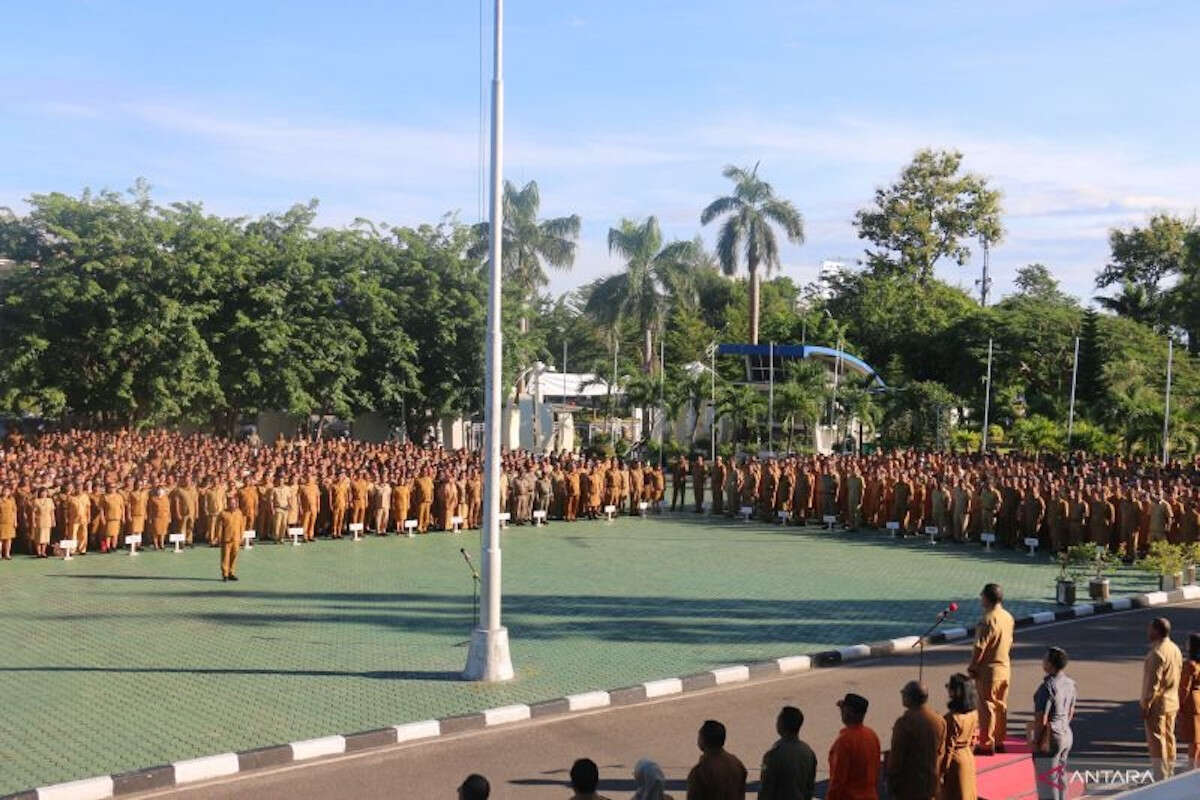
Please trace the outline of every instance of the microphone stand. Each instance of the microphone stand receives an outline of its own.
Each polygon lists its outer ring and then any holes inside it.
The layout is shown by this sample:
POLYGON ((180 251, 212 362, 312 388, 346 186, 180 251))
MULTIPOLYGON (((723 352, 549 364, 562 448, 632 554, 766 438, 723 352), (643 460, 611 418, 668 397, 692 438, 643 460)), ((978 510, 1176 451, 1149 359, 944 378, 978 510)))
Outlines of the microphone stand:
POLYGON ((473 625, 476 629, 479 624, 479 614, 478 610, 480 583, 480 577, 471 560, 469 554, 466 553, 465 548, 460 548, 460 552, 464 558, 472 575, 473 581, 473 625))
POLYGON ((950 613, 949 608, 939 613, 936 620, 918 639, 911 647, 919 647, 919 669, 918 682, 923 684, 923 666, 925 647, 925 642, 928 636, 942 624, 950 613))

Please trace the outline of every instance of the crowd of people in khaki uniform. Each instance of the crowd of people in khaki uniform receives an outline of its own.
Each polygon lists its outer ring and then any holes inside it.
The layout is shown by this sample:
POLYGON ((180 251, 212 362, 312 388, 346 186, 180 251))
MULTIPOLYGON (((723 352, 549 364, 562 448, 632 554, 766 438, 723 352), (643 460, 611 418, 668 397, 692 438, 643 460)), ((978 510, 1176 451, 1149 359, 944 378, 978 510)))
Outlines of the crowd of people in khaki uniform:
POLYGON ((956 541, 978 540, 981 533, 993 533, 998 544, 1015 547, 1027 538, 1036 538, 1056 551, 1089 540, 1134 554, 1145 551, 1151 541, 1194 542, 1200 538, 1200 468, 1196 462, 1161 464, 1147 459, 1007 455, 988 455, 892 451, 866 456, 798 456, 762 459, 680 458, 672 463, 671 510, 685 508, 732 516, 747 508, 764 520, 775 522, 784 511, 792 525, 832 517, 850 529, 879 528, 895 522, 902 533, 921 534, 934 527, 941 538, 956 541))

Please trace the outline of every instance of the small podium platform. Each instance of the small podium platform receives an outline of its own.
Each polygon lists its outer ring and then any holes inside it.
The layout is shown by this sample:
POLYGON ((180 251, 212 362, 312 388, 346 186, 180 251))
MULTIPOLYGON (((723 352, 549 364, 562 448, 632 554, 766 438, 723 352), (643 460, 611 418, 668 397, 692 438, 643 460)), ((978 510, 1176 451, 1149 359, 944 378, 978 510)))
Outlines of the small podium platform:
MULTIPOLYGON (((981 800, 1038 800, 1039 765, 1035 763, 1032 750, 1029 744, 1021 738, 1007 738, 1005 744, 1006 753, 989 756, 975 756, 977 797, 981 800)), ((1084 788, 1080 783, 1067 783, 1067 776, 1062 776, 1067 785, 1067 797, 1073 798, 1082 797, 1084 788)), ((1054 781, 1059 777, 1047 775, 1042 778, 1045 789, 1044 795, 1048 796, 1054 781)))

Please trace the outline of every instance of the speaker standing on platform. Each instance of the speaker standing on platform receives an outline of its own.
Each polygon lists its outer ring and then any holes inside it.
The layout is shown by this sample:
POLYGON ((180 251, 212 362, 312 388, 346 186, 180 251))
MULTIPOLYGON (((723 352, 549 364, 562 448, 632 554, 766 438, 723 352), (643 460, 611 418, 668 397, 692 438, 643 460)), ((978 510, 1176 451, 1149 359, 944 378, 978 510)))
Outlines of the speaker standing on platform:
POLYGON ((975 754, 988 755, 1003 751, 1007 727, 1007 698, 1011 675, 1010 652, 1013 641, 1014 627, 1013 616, 1003 608, 1003 591, 997 583, 987 583, 981 592, 980 599, 984 613, 977 627, 972 659, 966 672, 975 679, 979 698, 979 738, 975 754))

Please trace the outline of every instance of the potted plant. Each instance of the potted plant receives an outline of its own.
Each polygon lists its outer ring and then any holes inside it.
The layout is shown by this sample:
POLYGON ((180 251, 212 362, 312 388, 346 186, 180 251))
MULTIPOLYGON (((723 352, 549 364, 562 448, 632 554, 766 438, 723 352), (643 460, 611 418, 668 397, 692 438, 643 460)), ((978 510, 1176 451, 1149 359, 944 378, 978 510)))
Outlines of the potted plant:
POLYGON ((1180 546, 1172 544, 1164 539, 1152 543, 1146 556, 1136 562, 1138 567, 1159 577, 1159 590, 1164 591, 1172 591, 1177 589, 1182 585, 1185 562, 1184 555, 1180 546))
POLYGON ((1069 559, 1074 563, 1080 565, 1080 571, 1089 576, 1088 593, 1091 600, 1099 602, 1107 602, 1110 596, 1110 582, 1106 576, 1112 572, 1121 561, 1124 549, 1123 544, 1115 555, 1107 547, 1096 543, 1089 542, 1071 546, 1067 552, 1069 559))
POLYGON ((1067 550, 1059 553, 1058 560, 1060 571, 1056 579, 1056 602, 1061 605, 1072 606, 1076 601, 1076 588, 1080 573, 1081 564, 1071 551, 1067 550))

